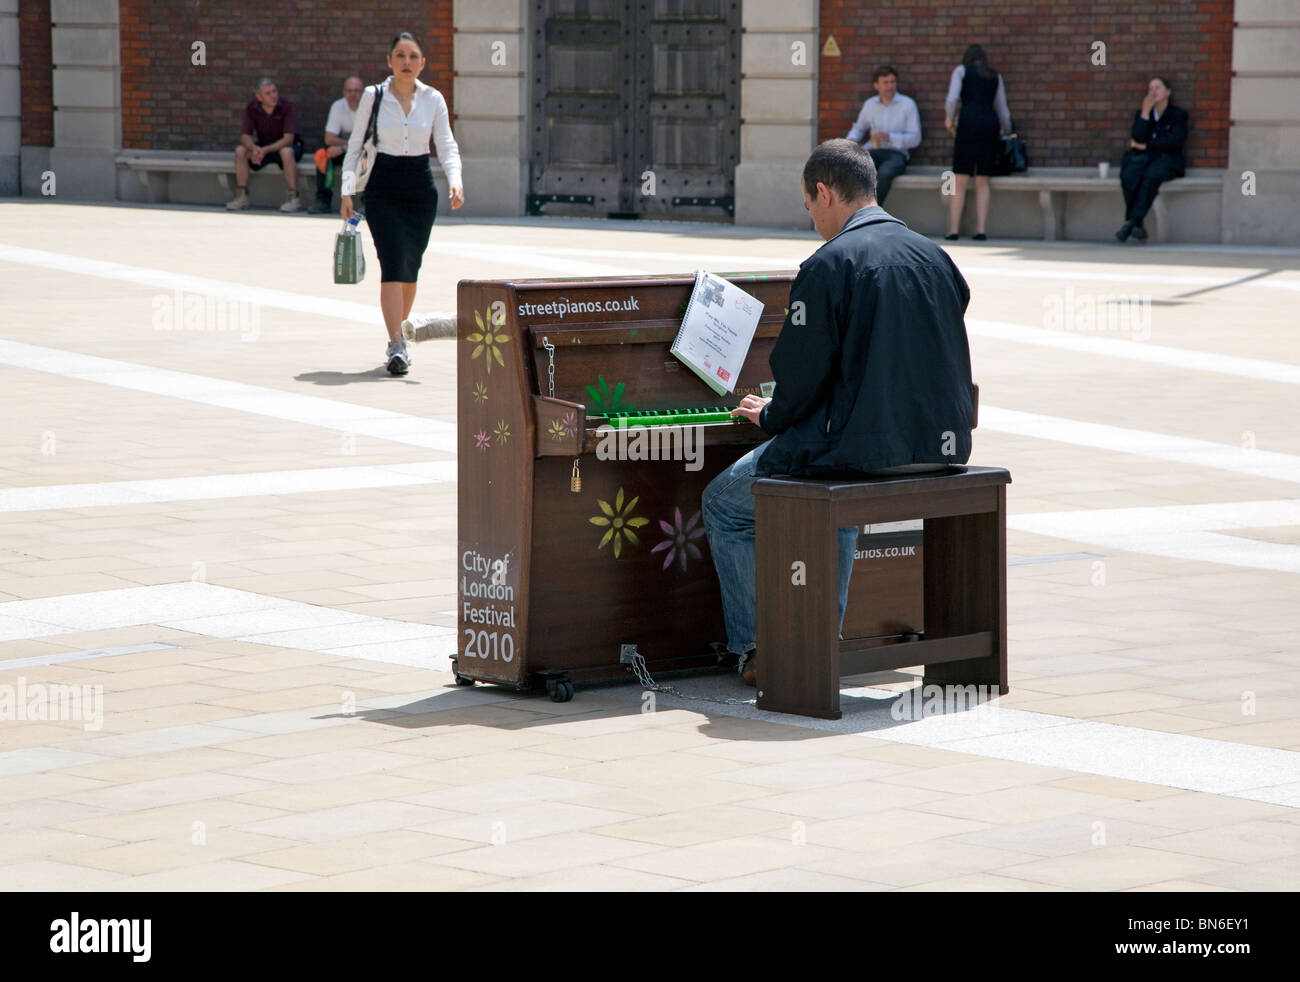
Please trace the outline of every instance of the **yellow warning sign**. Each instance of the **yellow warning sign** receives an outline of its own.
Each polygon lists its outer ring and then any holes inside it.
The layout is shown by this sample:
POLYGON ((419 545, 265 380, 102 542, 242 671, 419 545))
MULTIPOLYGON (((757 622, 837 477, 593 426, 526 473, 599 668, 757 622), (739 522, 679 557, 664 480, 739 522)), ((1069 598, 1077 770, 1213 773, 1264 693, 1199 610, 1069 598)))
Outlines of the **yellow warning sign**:
POLYGON ((832 33, 828 38, 822 50, 822 55, 826 57, 840 57, 841 53, 840 49, 832 33))

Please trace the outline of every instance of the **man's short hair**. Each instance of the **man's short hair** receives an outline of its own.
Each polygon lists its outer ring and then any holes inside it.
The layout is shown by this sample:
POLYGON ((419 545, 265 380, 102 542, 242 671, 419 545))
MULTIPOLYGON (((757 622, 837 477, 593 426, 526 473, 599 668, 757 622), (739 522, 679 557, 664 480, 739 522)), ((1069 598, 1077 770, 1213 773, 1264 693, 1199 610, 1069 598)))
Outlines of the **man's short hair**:
POLYGON ((858 143, 845 139, 831 139, 820 144, 806 161, 802 177, 805 190, 810 198, 816 197, 819 182, 833 189, 842 200, 850 202, 865 198, 875 198, 877 190, 877 171, 870 154, 858 143))
POLYGON ((873 83, 884 77, 892 75, 897 77, 898 73, 892 65, 882 65, 876 69, 872 77, 873 83))
POLYGON ((276 85, 275 80, 269 76, 263 76, 258 79, 254 90, 259 91, 266 85, 276 85))

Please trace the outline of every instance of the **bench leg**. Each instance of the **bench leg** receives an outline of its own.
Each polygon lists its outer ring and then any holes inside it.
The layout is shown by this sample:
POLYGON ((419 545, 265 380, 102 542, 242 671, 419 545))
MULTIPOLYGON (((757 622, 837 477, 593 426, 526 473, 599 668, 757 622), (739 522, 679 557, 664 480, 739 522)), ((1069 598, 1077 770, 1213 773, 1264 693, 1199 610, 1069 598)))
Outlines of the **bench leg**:
POLYGON ((1161 243, 1167 240, 1166 231, 1168 224, 1166 202, 1158 194, 1153 203, 1151 212, 1154 216, 1156 221, 1155 229, 1151 233, 1151 239, 1156 243, 1161 243))
POLYGON ((1004 695, 1008 690, 1006 628, 1006 572, 1005 487, 998 487, 996 512, 924 520, 924 638, 928 640, 987 632, 992 634, 992 649, 989 656, 925 665, 924 683, 941 685, 968 684, 995 686, 1004 695))
POLYGON ((830 503, 756 495, 756 581, 759 604, 756 614, 757 706, 761 709, 827 719, 841 718, 839 691, 840 669, 838 626, 838 594, 839 586, 837 530, 832 524, 830 503))
POLYGON ((1040 190, 1038 194, 1044 230, 1044 240, 1049 241, 1055 241, 1064 238, 1064 223, 1065 201, 1064 192, 1055 192, 1048 190, 1040 190))

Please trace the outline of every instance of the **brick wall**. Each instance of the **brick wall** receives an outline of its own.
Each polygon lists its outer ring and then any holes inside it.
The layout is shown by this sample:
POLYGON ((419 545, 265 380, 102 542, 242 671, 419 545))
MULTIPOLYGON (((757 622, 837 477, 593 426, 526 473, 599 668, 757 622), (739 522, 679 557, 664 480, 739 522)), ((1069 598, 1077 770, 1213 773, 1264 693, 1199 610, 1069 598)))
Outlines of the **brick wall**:
POLYGON ((261 0, 227 0, 221 4, 182 0, 120 0, 122 83, 122 146, 134 149, 230 150, 237 142, 243 108, 252 97, 257 76, 275 77, 281 97, 296 104, 308 154, 321 145, 329 104, 340 97, 343 79, 355 73, 369 85, 389 75, 385 60, 391 38, 400 31, 409 30, 422 40, 427 63, 420 80, 440 90, 452 109, 452 0, 425 0, 422 4, 392 0, 334 0, 298 6, 280 6, 261 0), (202 40, 206 46, 206 67, 191 65, 191 44, 202 40))
POLYGON ((924 142, 911 154, 913 163, 951 165, 952 138, 944 128, 944 98, 951 73, 968 43, 982 43, 995 70, 1002 74, 1012 117, 1029 150, 1031 166, 1091 166, 1103 158, 1117 163, 1127 145, 1129 128, 1151 75, 1169 75, 1174 102, 1190 112, 1191 128, 1186 150, 1189 166, 1222 167, 1227 164, 1232 32, 1232 1, 1079 0, 1070 4, 997 0, 968 0, 961 4, 931 0, 820 0, 821 44, 833 34, 843 56, 821 57, 819 139, 845 136, 872 89, 871 74, 878 64, 893 64, 899 72, 899 90, 918 101, 924 142), (1106 66, 1092 65, 1092 42, 1105 41, 1106 66))
POLYGON ((53 111, 50 0, 20 0, 19 7, 21 110, 21 145, 49 147, 53 145, 53 111))

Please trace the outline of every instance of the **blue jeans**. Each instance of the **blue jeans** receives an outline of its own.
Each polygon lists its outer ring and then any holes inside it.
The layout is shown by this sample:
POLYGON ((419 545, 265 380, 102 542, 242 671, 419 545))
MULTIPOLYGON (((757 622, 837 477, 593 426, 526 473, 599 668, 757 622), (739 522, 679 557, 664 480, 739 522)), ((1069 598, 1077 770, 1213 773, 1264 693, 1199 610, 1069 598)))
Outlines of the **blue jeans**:
MULTIPOLYGON (((743 456, 708 485, 702 496, 703 521, 720 585, 728 650, 740 654, 748 653, 756 647, 755 507, 751 488, 755 478, 756 461, 768 445, 768 441, 743 456)), ((839 529, 839 614, 842 627, 858 534, 856 525, 839 529)))

